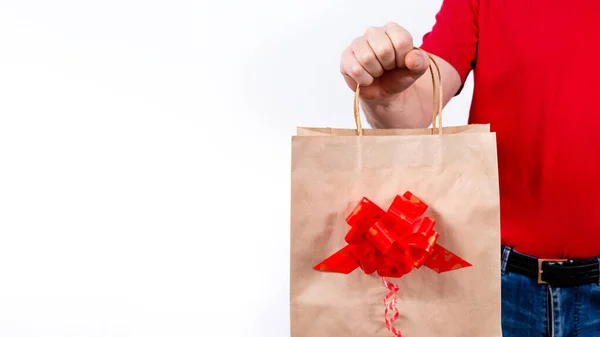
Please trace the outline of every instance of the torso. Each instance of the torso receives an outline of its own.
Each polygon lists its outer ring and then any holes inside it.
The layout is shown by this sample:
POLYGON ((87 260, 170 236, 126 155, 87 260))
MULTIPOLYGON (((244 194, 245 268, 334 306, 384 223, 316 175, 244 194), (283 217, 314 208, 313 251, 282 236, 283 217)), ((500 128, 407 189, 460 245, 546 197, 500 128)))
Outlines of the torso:
POLYGON ((598 110, 600 99, 600 66, 596 66, 596 59, 600 53, 600 2, 591 0, 558 1, 538 0, 480 0, 479 15, 479 43, 474 76, 475 84, 470 123, 490 123, 493 131, 497 132, 500 180, 503 243, 523 252, 543 258, 566 257, 586 257, 600 255, 600 116, 598 110))

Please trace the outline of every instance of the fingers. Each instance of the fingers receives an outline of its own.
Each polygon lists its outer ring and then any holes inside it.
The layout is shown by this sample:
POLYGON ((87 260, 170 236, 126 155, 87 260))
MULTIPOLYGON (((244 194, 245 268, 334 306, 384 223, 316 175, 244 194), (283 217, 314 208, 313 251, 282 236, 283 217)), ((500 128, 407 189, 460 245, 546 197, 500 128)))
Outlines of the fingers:
POLYGON ((363 66, 357 59, 352 49, 348 48, 343 54, 341 64, 341 71, 347 82, 350 87, 352 88, 356 87, 356 84, 360 84, 362 86, 368 86, 372 84, 374 80, 374 78, 363 66))
POLYGON ((396 54, 395 47, 386 32, 385 28, 368 28, 365 34, 365 38, 368 44, 378 61, 381 66, 384 70, 390 70, 396 68, 396 54))
POLYGON ((395 57, 396 67, 400 68, 405 67, 405 59, 407 54, 413 50, 413 39, 411 34, 406 30, 397 24, 395 23, 387 23, 383 28, 384 31, 389 40, 394 51, 395 57))
POLYGON ((354 56, 357 61, 370 75, 374 77, 378 77, 382 75, 384 71, 384 67, 380 62, 377 55, 371 47, 367 38, 363 37, 354 40, 350 47, 354 56))

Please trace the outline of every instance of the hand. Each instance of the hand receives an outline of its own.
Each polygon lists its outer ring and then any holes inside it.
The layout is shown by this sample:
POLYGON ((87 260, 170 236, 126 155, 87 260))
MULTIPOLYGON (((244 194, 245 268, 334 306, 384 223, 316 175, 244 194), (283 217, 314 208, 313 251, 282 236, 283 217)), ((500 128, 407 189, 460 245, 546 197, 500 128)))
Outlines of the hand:
POLYGON ((413 39, 410 33, 396 23, 389 23, 382 27, 374 27, 367 29, 364 35, 355 39, 344 52, 341 59, 341 71, 349 87, 354 91, 359 83, 361 87, 361 98, 369 100, 377 100, 389 98, 400 93, 408 88, 421 76, 427 71, 430 61, 426 53, 413 47, 413 39))

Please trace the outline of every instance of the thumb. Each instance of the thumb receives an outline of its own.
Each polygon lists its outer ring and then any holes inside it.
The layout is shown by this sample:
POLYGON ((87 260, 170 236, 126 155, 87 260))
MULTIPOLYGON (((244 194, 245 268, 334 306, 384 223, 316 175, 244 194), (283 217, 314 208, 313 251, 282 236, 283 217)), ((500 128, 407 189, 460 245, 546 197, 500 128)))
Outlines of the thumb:
POLYGON ((415 49, 406 54, 405 59, 405 63, 407 68, 416 75, 419 76, 426 72, 430 64, 430 60, 428 54, 421 50, 415 49))

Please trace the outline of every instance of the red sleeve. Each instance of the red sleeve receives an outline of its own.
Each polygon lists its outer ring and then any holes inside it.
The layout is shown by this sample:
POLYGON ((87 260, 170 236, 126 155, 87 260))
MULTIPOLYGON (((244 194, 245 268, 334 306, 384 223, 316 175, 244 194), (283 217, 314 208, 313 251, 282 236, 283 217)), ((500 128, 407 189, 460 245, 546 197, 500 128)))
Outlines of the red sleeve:
POLYGON ((463 84, 475 64, 479 31, 478 22, 479 0, 444 0, 442 4, 441 8, 436 16, 436 21, 431 31, 423 37, 422 49, 440 57, 452 65, 459 73, 463 84))

